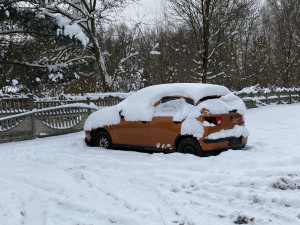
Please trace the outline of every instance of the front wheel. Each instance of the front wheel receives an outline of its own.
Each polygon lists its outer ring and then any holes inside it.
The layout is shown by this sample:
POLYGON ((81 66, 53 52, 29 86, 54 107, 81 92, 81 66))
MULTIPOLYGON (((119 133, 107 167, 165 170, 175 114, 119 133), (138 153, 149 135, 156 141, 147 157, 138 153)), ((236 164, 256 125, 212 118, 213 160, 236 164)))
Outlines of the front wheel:
POLYGON ((94 144, 95 146, 100 147, 107 149, 110 149, 112 146, 112 141, 110 135, 106 132, 99 132, 95 137, 94 144))
POLYGON ((182 140, 178 146, 178 152, 186 154, 193 154, 197 156, 202 156, 202 151, 199 143, 195 140, 191 138, 186 138, 182 140))

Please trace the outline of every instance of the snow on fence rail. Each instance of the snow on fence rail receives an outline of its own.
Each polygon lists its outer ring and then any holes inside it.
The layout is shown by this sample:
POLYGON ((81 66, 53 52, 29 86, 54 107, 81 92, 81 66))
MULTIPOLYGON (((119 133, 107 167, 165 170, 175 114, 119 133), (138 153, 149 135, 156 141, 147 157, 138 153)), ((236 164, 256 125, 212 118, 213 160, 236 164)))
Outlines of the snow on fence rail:
POLYGON ((110 106, 114 105, 118 103, 124 99, 126 95, 119 95, 121 94, 112 96, 110 95, 93 96, 83 97, 79 96, 73 97, 75 96, 61 96, 58 98, 46 98, 42 99, 38 98, 34 98, 33 95, 11 96, 8 95, 4 96, 0 96, 0 118, 6 116, 30 111, 31 108, 40 109, 59 106, 62 105, 77 103, 93 104, 98 107, 110 106))
POLYGON ((4 96, 0 97, 0 143, 32 139, 39 137, 44 137, 70 133, 79 131, 83 129, 83 126, 86 119, 91 112, 102 107, 114 105, 123 100, 122 96, 113 96, 107 95, 98 97, 74 98, 67 98, 63 96, 57 99, 35 99, 31 94, 26 96, 4 96))
POLYGON ((30 111, 4 117, 0 118, 0 143, 33 139, 37 137, 55 136, 56 135, 64 134, 81 131, 83 128, 84 123, 89 114, 93 111, 97 110, 99 108, 93 106, 81 103, 71 104, 48 108, 40 109, 33 109, 30 111))
MULTIPOLYGON (((0 96, 0 143, 32 139, 39 137, 44 137, 70 133, 82 130, 85 121, 89 114, 100 107, 115 105, 125 98, 128 94, 121 95, 111 93, 100 97, 90 96, 86 97, 78 96, 70 96, 53 99, 34 99, 33 95, 21 96, 0 96)), ((285 88, 273 90, 265 89, 256 89, 255 87, 242 90, 234 93, 240 97, 245 103, 248 108, 253 108, 269 104, 290 104, 300 102, 300 89, 285 89, 285 88)))
POLYGON ((238 92, 234 92, 234 95, 235 94, 241 98, 244 102, 247 108, 254 108, 266 105, 273 104, 289 104, 296 103, 300 102, 300 89, 298 88, 278 88, 274 90, 271 90, 267 88, 262 89, 248 88, 238 92))

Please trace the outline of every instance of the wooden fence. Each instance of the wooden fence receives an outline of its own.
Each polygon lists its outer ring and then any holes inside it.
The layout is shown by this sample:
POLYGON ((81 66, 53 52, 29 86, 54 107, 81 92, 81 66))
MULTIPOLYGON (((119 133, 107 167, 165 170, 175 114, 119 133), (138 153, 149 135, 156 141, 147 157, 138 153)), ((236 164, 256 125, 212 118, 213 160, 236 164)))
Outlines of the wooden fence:
POLYGON ((281 89, 283 90, 273 91, 264 91, 266 90, 257 91, 249 93, 236 93, 236 95, 240 97, 244 102, 247 108, 254 108, 267 105, 274 104, 291 104, 300 102, 300 91, 297 89, 281 89))
MULTIPOLYGON (((96 99, 89 98, 78 100, 62 98, 54 100, 34 100, 32 94, 24 97, 0 97, 0 143, 32 139, 39 137, 44 137, 70 133, 80 131, 82 130, 86 119, 91 112, 96 110, 100 107, 110 106, 118 103, 123 99, 119 97, 108 97, 96 99)), ((245 103, 248 109, 270 104, 290 104, 300 102, 300 92, 297 90, 285 90, 281 91, 258 91, 250 93, 236 93, 245 103)))

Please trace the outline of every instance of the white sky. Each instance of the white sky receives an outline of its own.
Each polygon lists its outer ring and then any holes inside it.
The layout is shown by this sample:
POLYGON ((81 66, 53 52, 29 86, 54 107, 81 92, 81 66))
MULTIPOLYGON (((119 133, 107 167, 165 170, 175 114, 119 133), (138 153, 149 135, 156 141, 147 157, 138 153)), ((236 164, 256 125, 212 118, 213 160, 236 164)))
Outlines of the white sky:
POLYGON ((155 23, 155 19, 160 13, 161 9, 163 6, 167 1, 168 0, 140 0, 138 3, 132 4, 127 7, 122 14, 124 22, 128 23, 129 25, 134 23, 141 22, 149 25, 153 25, 155 23))

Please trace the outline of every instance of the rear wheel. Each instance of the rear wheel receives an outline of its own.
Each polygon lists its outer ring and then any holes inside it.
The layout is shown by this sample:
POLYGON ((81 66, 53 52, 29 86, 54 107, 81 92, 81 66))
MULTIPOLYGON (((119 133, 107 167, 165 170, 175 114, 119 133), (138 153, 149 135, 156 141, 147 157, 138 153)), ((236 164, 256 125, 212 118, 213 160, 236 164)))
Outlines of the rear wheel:
POLYGON ((202 156, 202 151, 200 146, 198 142, 192 138, 186 138, 182 140, 178 146, 178 152, 186 154, 193 154, 198 156, 202 156))
POLYGON ((95 146, 100 147, 107 149, 110 149, 112 146, 112 141, 110 135, 106 132, 99 132, 95 137, 94 144, 95 146))

